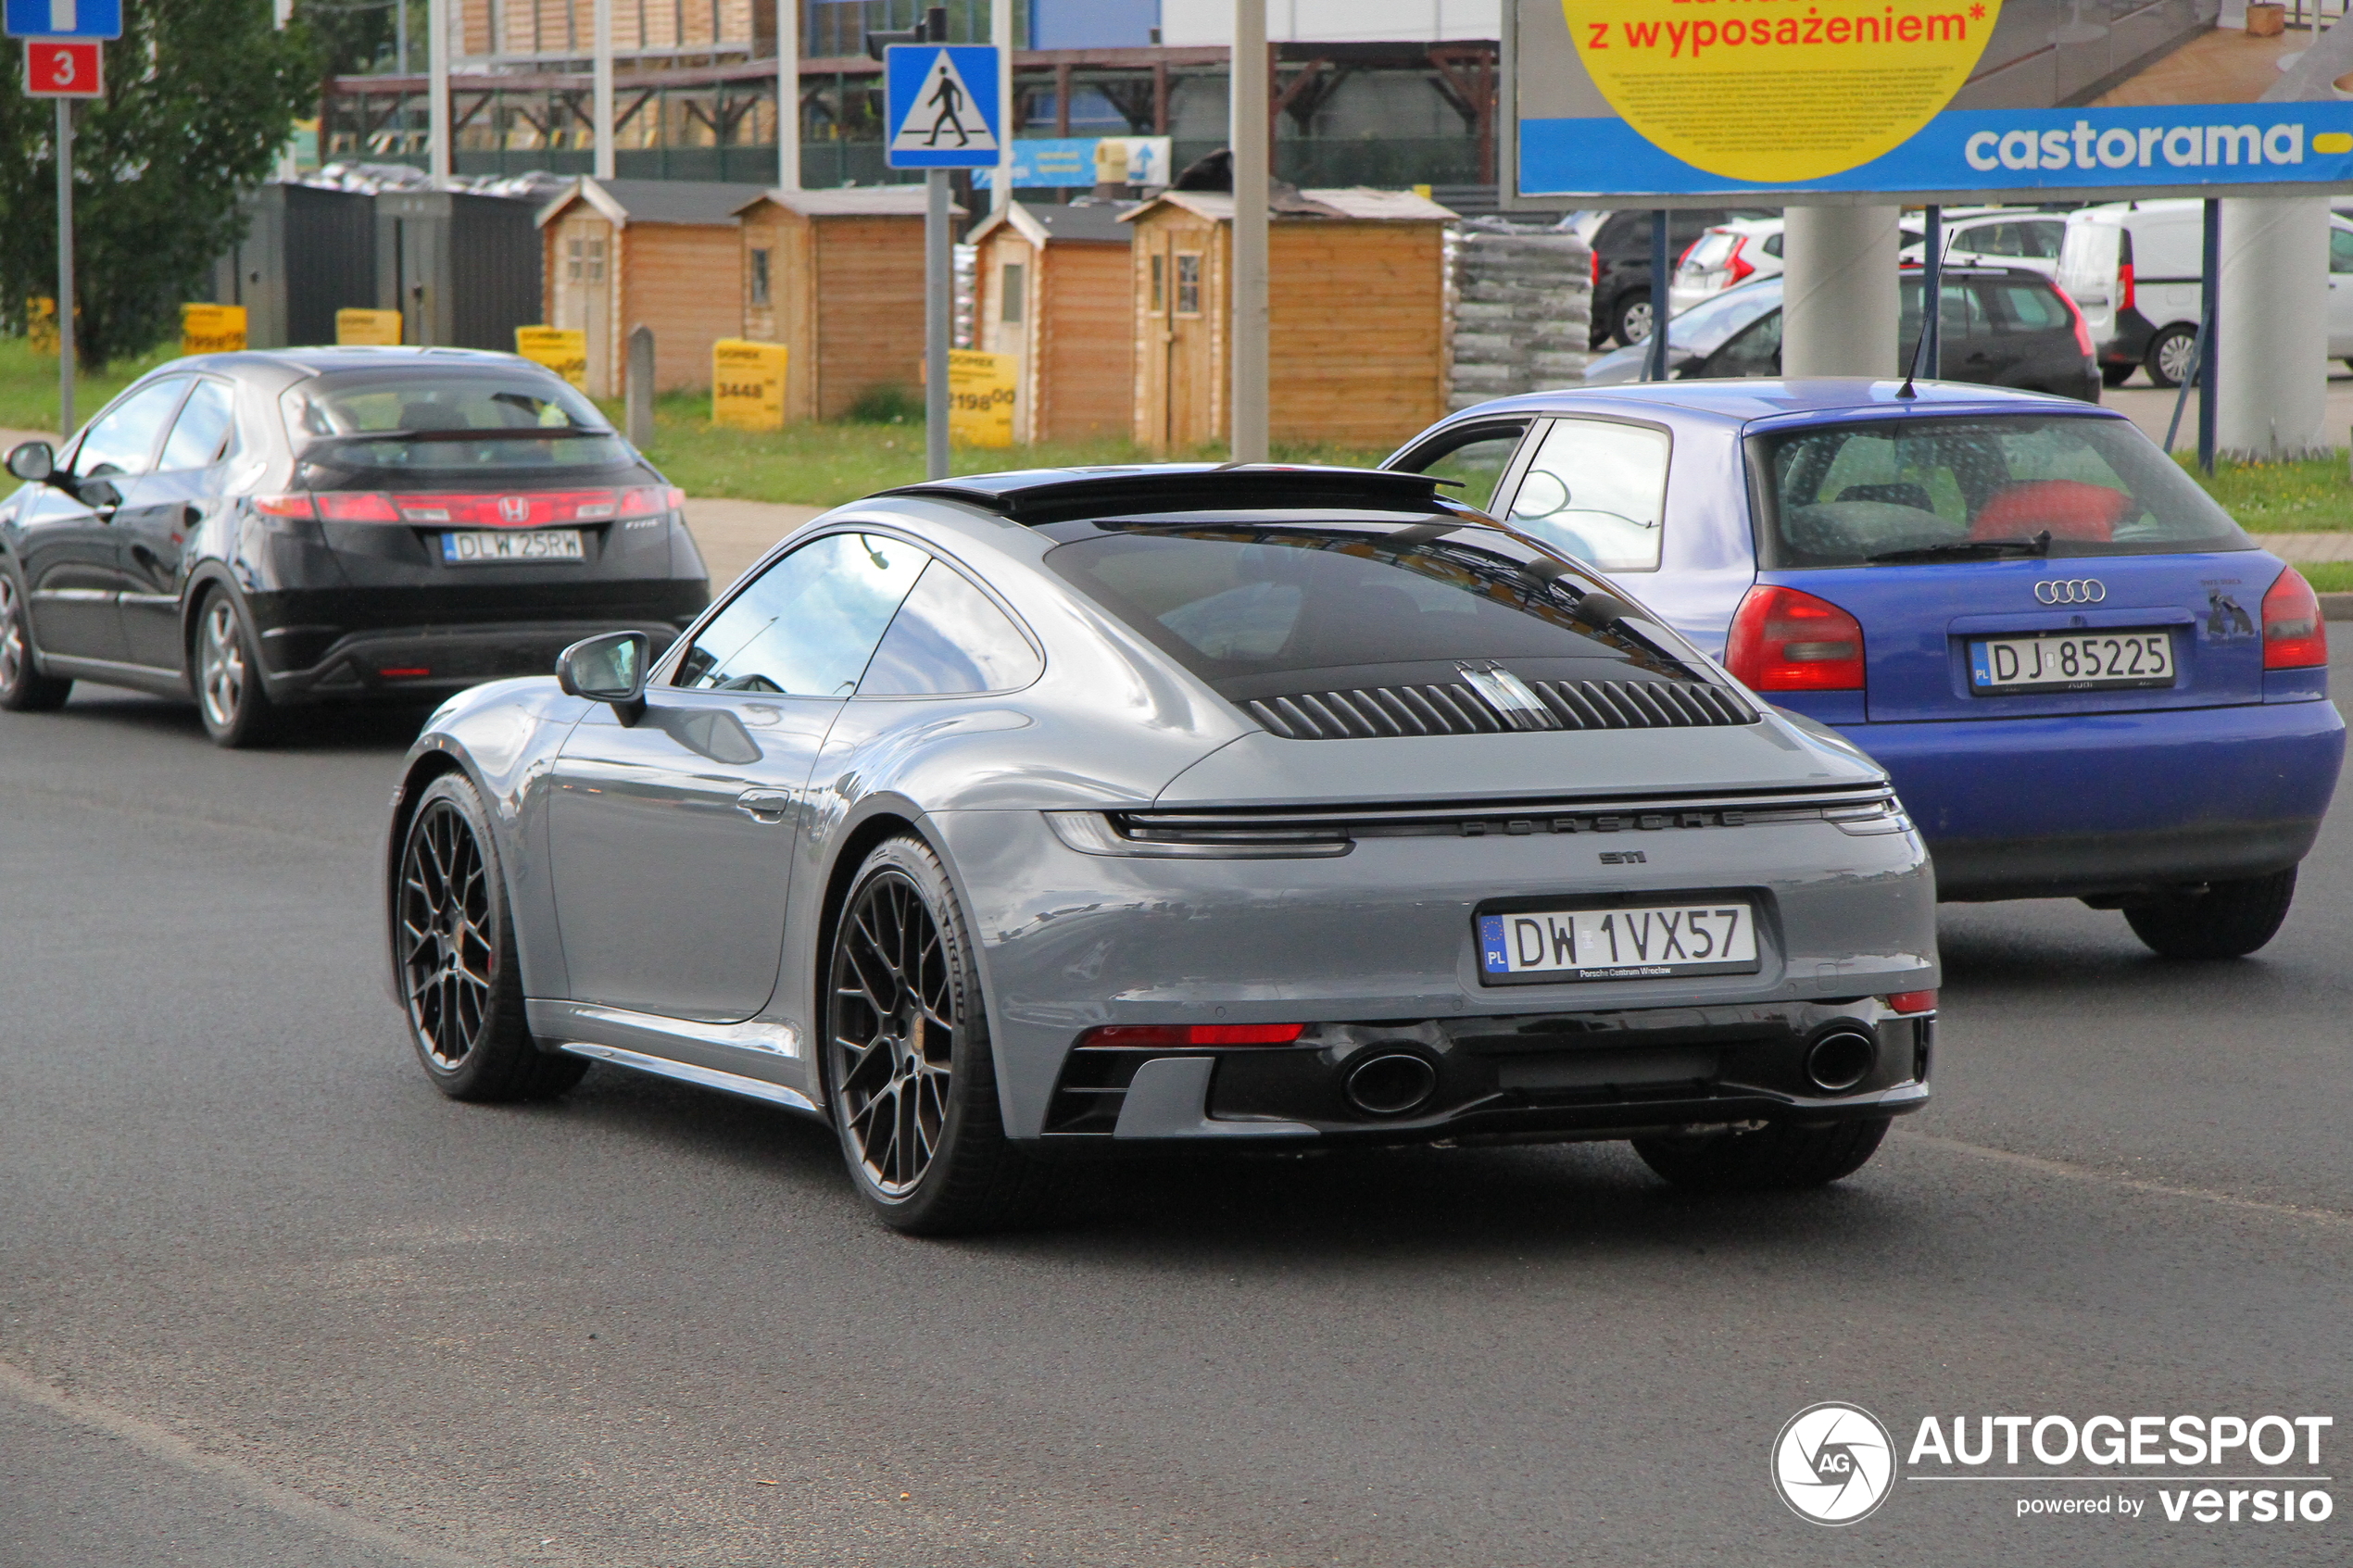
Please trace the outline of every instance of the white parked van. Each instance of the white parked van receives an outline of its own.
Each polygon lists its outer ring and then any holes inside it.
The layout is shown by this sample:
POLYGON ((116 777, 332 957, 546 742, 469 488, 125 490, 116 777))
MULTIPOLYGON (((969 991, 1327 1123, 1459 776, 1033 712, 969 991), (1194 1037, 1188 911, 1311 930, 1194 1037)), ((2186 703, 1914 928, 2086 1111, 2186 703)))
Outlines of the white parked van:
MULTIPOLYGON (((2069 214, 2057 280, 2080 306, 2092 334, 2106 384, 2119 385, 2142 367, 2159 386, 2176 386, 2193 362, 2202 292, 2203 204, 2196 199, 2170 199, 2095 206, 2069 214)), ((2333 214, 2328 263, 2330 273, 2328 356, 2353 364, 2353 220, 2333 214)))

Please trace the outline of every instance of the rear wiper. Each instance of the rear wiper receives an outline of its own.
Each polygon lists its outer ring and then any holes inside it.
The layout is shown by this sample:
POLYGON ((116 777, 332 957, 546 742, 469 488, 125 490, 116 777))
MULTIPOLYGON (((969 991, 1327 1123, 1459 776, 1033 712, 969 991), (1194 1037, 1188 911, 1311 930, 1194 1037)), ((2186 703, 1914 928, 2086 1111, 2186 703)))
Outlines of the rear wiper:
POLYGON ((2047 529, 2027 538, 1955 541, 1938 545, 1881 552, 1865 557, 1867 563, 1918 561, 2007 557, 2047 557, 2052 536, 2047 529))

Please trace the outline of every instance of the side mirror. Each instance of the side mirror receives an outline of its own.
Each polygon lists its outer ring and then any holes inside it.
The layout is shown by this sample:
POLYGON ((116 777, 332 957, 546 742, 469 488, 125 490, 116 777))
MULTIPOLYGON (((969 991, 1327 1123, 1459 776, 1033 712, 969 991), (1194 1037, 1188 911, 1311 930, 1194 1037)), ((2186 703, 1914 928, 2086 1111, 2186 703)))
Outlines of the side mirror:
POLYGON ((11 475, 26 483, 39 483, 48 481, 55 472, 55 455, 53 447, 45 441, 30 441, 18 445, 8 453, 5 465, 11 475))
POLYGON ((642 633, 623 632, 595 636, 572 645, 560 655, 555 671, 560 686, 566 695, 610 704, 624 724, 633 723, 645 710, 643 693, 651 653, 649 639, 642 633))

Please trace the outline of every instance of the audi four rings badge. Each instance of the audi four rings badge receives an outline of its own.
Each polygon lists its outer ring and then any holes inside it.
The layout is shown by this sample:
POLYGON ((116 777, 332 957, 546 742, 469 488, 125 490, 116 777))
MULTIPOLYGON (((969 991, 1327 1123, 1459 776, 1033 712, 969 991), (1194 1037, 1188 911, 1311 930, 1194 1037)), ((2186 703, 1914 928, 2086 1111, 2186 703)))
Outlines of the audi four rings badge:
POLYGON ((2047 605, 2100 603, 2108 596, 2105 583, 2096 579, 2046 580, 2039 582, 2034 585, 2033 593, 2038 601, 2047 605))

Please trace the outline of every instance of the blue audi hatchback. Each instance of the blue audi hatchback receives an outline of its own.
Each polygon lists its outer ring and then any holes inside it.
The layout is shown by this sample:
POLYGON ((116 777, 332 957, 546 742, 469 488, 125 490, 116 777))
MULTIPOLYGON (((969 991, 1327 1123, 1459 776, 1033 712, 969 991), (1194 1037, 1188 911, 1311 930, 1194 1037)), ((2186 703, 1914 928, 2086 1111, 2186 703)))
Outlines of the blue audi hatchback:
POLYGON ((2284 918, 2343 760, 2344 724, 2328 697, 2325 631, 2316 596, 2300 574, 2259 546, 2123 416, 2073 400, 1969 385, 1824 379, 1687 381, 1524 395, 1464 409, 1410 441, 1387 465, 1460 482, 1459 495, 1598 568, 1771 702, 1835 728, 1885 766, 1931 849, 1943 900, 2070 897, 2122 912, 2142 941, 2170 958, 2237 958, 2269 942, 2284 918))

